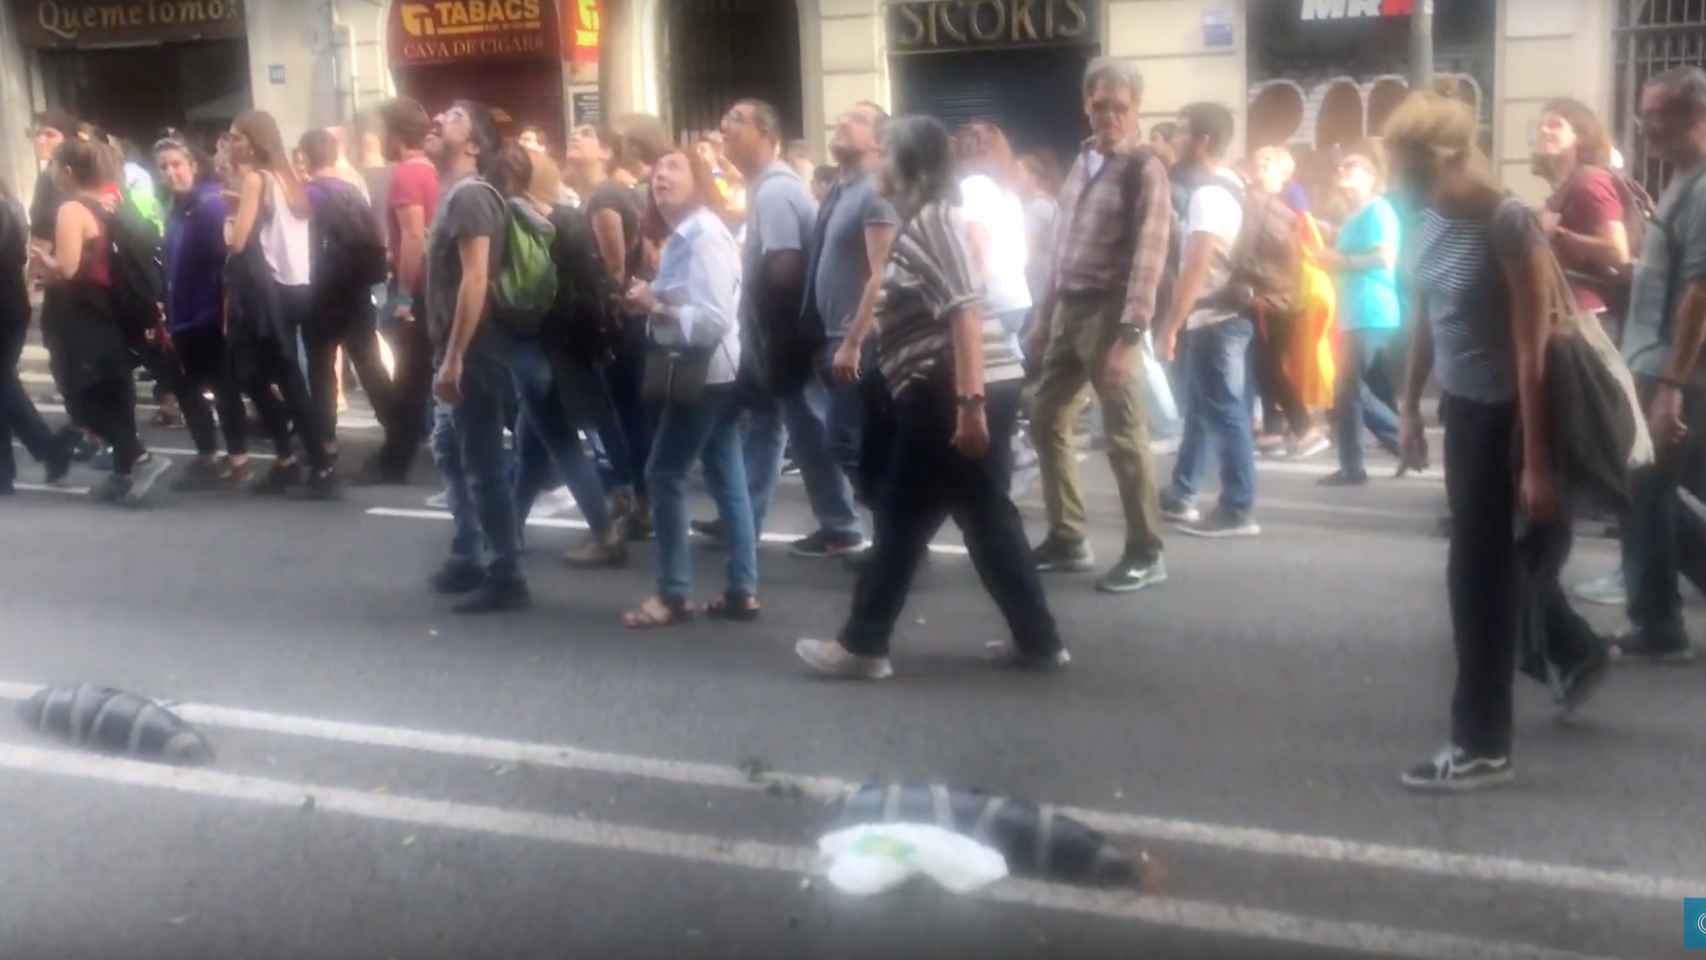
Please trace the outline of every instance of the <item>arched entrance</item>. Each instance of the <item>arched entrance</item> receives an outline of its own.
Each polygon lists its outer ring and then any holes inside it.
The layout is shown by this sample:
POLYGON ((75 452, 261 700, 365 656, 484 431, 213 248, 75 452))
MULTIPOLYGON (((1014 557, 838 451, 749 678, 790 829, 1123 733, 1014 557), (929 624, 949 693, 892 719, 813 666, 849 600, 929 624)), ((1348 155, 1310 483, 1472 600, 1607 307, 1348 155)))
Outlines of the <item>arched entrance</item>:
POLYGON ((786 137, 802 137, 804 128, 798 0, 679 0, 662 7, 658 47, 667 82, 665 114, 673 130, 686 135, 718 128, 723 113, 734 100, 749 96, 771 103, 780 113, 786 137))

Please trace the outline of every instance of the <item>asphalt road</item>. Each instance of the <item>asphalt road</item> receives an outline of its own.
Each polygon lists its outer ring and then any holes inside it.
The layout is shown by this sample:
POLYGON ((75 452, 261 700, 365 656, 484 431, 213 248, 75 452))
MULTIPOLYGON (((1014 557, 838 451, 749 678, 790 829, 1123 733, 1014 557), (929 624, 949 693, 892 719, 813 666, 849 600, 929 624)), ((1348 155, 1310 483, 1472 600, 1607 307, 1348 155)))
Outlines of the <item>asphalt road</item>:
MULTIPOLYGON (((795 638, 831 635, 845 613, 850 580, 837 564, 795 559, 773 543, 761 552, 763 620, 635 634, 618 617, 649 588, 650 546, 624 572, 568 573, 554 556, 578 536, 572 512, 532 529, 526 567, 538 605, 528 613, 475 620, 454 617, 423 586, 446 547, 449 523, 424 506, 433 485, 351 491, 337 504, 173 495, 144 510, 103 509, 67 492, 26 490, 0 508, 0 698, 17 699, 43 683, 100 682, 173 701, 209 735, 218 759, 194 772, 88 754, 0 720, 0 957, 1299 957, 1682 957, 1681 898, 1706 893, 1706 723, 1698 669, 1622 669, 1574 724, 1558 724, 1546 690, 1520 685, 1516 786, 1499 793, 1439 800, 1404 793, 1395 774, 1442 742, 1451 672, 1438 475, 1341 492, 1316 488, 1324 460, 1262 466, 1259 541, 1169 541, 1171 583, 1135 598, 1100 597, 1081 576, 1050 580, 1051 598, 1076 660, 1058 676, 1013 675, 989 668, 983 647, 1003 630, 949 528, 902 621, 892 681, 874 687, 817 682, 792 659, 795 638), (974 787, 1070 808, 1145 862, 1145 884, 1111 891, 1013 879, 960 898, 920 881, 867 901, 834 892, 813 855, 839 789, 868 780, 974 787)), ((1118 553, 1118 505, 1096 456, 1085 463, 1101 559, 1118 553)), ((803 490, 786 480, 774 512, 776 533, 807 531, 803 490)), ((1568 576, 1595 576, 1616 562, 1613 544, 1582 541, 1568 576)), ((702 597, 721 586, 718 554, 696 552, 702 597)), ((149 431, 156 450, 183 449, 183 431, 149 431)), ((353 451, 373 438, 360 426, 344 432, 353 451)), ((1609 630, 1619 611, 1590 611, 1609 630)))

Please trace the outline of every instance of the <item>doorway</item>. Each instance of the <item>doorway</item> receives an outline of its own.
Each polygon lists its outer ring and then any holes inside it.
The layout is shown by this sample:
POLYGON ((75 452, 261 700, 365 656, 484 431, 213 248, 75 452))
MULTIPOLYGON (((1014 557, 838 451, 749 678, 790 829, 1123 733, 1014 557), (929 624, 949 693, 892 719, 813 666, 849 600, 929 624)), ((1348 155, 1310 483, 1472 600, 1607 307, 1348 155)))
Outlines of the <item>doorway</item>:
POLYGON ((723 115, 735 99, 754 98, 768 102, 778 110, 786 138, 802 137, 804 128, 798 0, 671 0, 665 11, 659 42, 668 83, 668 120, 676 133, 687 136, 718 129, 723 115))
POLYGON ((1042 150, 1052 153, 1063 169, 1077 154, 1080 143, 1089 133, 1082 107, 1081 83, 1084 72, 1095 51, 1094 47, 1059 47, 894 56, 892 63, 898 113, 924 113, 938 118, 951 130, 974 119, 994 122, 1003 129, 1016 152, 1042 150))
POLYGON ((238 114, 251 107, 247 41, 239 38, 105 49, 40 51, 40 64, 46 102, 148 150, 161 128, 171 126, 189 130, 210 143, 238 114))

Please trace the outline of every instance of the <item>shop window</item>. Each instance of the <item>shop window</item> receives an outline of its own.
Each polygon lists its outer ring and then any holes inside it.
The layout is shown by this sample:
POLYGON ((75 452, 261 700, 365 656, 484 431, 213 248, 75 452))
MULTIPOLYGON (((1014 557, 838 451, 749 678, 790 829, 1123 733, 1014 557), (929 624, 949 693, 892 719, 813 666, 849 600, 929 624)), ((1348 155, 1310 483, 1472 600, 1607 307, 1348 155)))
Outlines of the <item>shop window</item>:
POLYGON ((1305 97, 1302 89, 1294 83, 1282 80, 1270 82, 1257 93, 1249 106, 1249 145, 1252 150, 1265 146, 1287 144, 1297 139, 1302 129, 1305 115, 1305 97))
POLYGON ((1362 94, 1356 83, 1348 79, 1331 84, 1322 95, 1317 114, 1315 144, 1322 149, 1353 143, 1363 138, 1365 131, 1365 120, 1362 94))
POLYGON ((797 0, 674 0, 666 5, 659 46, 669 79, 668 117, 676 131, 686 137, 719 128, 722 116, 735 100, 748 97, 764 100, 778 109, 788 138, 803 136, 801 61, 797 0))

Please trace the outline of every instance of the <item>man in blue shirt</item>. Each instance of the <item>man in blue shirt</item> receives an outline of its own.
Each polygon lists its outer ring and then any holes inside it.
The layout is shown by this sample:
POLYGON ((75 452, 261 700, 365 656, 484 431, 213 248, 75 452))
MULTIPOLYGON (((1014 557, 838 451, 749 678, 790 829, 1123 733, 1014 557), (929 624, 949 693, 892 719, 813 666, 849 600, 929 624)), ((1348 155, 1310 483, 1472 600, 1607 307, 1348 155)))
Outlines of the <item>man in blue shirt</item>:
POLYGON ((1323 254, 1322 261, 1337 275, 1339 348, 1335 408, 1336 441, 1341 469, 1319 481, 1324 486, 1352 486, 1366 483, 1360 433, 1365 425, 1385 450, 1397 452, 1398 419, 1389 401, 1373 388, 1371 375, 1379 370, 1381 356, 1401 326, 1395 271, 1400 241, 1400 225, 1397 213, 1386 198, 1374 195, 1379 176, 1374 162, 1368 155, 1353 153, 1343 157, 1338 170, 1340 191, 1355 212, 1344 224, 1334 249, 1323 254))

